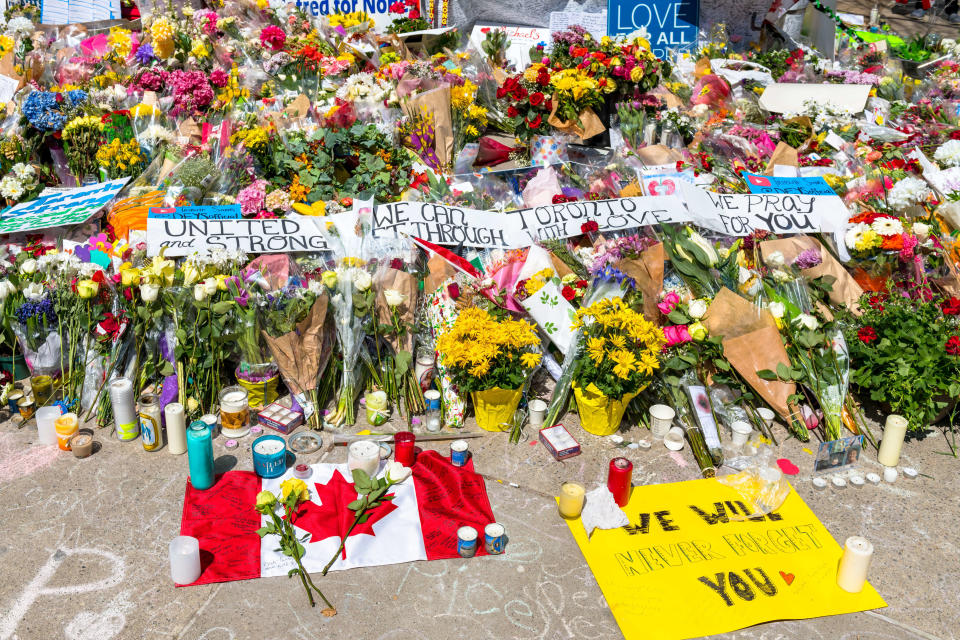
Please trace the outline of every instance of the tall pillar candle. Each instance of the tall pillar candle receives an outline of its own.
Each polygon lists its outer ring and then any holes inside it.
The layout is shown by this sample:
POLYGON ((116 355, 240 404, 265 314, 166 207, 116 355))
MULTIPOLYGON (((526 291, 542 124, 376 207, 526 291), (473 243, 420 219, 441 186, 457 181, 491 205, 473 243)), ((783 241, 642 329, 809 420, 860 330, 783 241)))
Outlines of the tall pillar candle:
POLYGON ((191 486, 199 490, 205 490, 213 486, 215 479, 211 427, 202 420, 196 420, 191 423, 187 433, 188 462, 191 486))
POLYGON ((197 538, 186 536, 178 536, 172 540, 169 546, 169 555, 171 578, 175 584, 190 584, 194 582, 200 577, 201 569, 199 542, 197 538))
POLYGON ((619 457, 611 460, 609 465, 608 480, 608 488, 613 495, 615 502, 622 508, 628 504, 632 485, 632 475, 633 465, 627 458, 619 457))
POLYGON ((110 384, 110 396, 115 422, 116 435, 120 441, 131 441, 139 436, 139 423, 135 403, 133 384, 128 378, 118 378, 110 384))
POLYGON ((170 403, 165 406, 164 411, 165 422, 167 434, 168 448, 170 454, 181 455, 187 451, 185 414, 183 405, 179 403, 170 403))
POLYGON ((838 569, 837 584, 846 591, 852 593, 859 593, 863 588, 867 578, 867 574, 874 549, 872 543, 860 536, 850 536, 845 542, 843 553, 838 569))
POLYGON ((882 438, 878 454, 878 461, 883 465, 889 467, 893 467, 897 466, 908 425, 907 419, 900 415, 892 414, 887 417, 883 431, 882 438))

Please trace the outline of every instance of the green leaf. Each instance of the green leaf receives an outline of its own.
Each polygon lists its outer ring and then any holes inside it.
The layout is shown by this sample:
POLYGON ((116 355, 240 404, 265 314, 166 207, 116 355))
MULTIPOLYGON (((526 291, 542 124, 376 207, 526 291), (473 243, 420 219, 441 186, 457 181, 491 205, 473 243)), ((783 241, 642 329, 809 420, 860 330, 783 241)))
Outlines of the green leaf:
POLYGON ((295 567, 288 572, 288 578, 292 578, 293 577, 299 573, 299 569, 295 567))
POLYGON ((779 379, 776 373, 768 369, 756 371, 756 375, 763 380, 774 381, 779 379))
POLYGON ((791 380, 792 376, 791 369, 782 362, 777 364, 776 371, 778 377, 782 380, 791 380))
POLYGON ((257 535, 262 538, 263 537, 271 533, 270 527, 266 526, 265 526, 256 530, 257 535))
POLYGON ((671 322, 678 325, 682 325, 689 324, 692 320, 684 313, 680 309, 675 309, 669 313, 667 317, 671 322))
POLYGON ((364 504, 362 500, 354 500, 347 505, 347 508, 353 511, 356 511, 362 508, 363 504, 364 504))

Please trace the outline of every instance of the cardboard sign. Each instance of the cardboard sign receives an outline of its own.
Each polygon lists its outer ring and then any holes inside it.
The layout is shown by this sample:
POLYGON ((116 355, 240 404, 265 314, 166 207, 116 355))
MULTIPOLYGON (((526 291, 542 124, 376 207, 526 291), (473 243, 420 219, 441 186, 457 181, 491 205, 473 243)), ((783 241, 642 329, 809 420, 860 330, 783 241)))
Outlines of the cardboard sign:
POLYGON ((762 194, 792 194, 833 196, 837 193, 830 187, 822 177, 781 177, 760 175, 743 172, 747 186, 751 193, 762 194))
POLYGON ((180 207, 153 207, 149 209, 148 219, 177 219, 181 220, 190 219, 210 220, 219 219, 240 219, 242 216, 241 207, 238 203, 234 205, 211 205, 180 207))
POLYGON ((505 53, 506 60, 514 65, 516 69, 522 70, 531 63, 529 50, 536 45, 541 42, 548 46, 552 42, 550 29, 530 26, 510 26, 482 25, 478 24, 473 29, 470 36, 470 41, 478 50, 482 51, 482 44, 490 30, 505 30, 508 41, 505 53))
POLYGON ((843 550, 793 489, 781 507, 765 516, 755 515, 738 492, 714 479, 634 487, 625 512, 631 524, 614 530, 596 530, 589 539, 579 518, 567 523, 594 575, 626 640, 674 640, 718 634, 773 620, 802 619, 874 609, 887 606, 869 583, 857 594, 846 592, 836 584, 837 566, 843 550))
POLYGON ((820 196, 793 194, 723 194, 708 192, 681 182, 681 191, 693 218, 695 224, 732 236, 746 236, 757 230, 766 230, 781 235, 840 231, 849 216, 843 201, 837 196, 820 196))
POLYGON ((646 29, 652 52, 659 58, 668 59, 668 51, 688 49, 696 45, 699 31, 699 0, 608 0, 607 7, 608 22, 607 34, 611 36, 628 34, 641 29, 646 29))
POLYGON ((80 187, 48 192, 29 202, 16 205, 0 214, 0 233, 10 233, 36 230, 85 222, 113 199, 130 178, 122 178, 106 182, 80 187))
POLYGON ((300 217, 280 219, 193 220, 149 218, 147 226, 147 249, 150 256, 158 255, 165 248, 165 257, 182 257, 197 253, 206 253, 213 249, 241 250, 248 253, 262 254, 266 253, 311 252, 327 250, 327 244, 316 222, 309 218, 300 217))
POLYGON ((534 241, 577 236, 582 233, 582 224, 591 221, 597 222, 600 232, 633 228, 658 224, 686 221, 690 219, 681 200, 675 196, 657 196, 574 202, 523 209, 506 213, 489 212, 431 203, 400 202, 377 206, 373 214, 373 235, 378 238, 397 237, 404 234, 420 238, 434 244, 483 248, 513 248, 530 246, 534 241))
POLYGON ((870 85, 836 84, 775 83, 765 89, 759 100, 760 107, 774 113, 790 113, 799 111, 803 108, 804 102, 809 100, 822 105, 828 104, 852 113, 859 113, 863 110, 869 95, 870 85))
POLYGON ((389 11, 390 0, 286 0, 271 0, 271 5, 275 7, 285 4, 292 5, 310 15, 314 17, 324 16, 337 13, 348 13, 364 11, 373 19, 376 27, 382 30, 391 24, 398 16, 389 11))
POLYGON ((550 280, 536 293, 520 302, 529 315, 543 330, 564 356, 570 348, 574 334, 572 326, 575 315, 575 310, 561 294, 561 290, 556 282, 550 280))

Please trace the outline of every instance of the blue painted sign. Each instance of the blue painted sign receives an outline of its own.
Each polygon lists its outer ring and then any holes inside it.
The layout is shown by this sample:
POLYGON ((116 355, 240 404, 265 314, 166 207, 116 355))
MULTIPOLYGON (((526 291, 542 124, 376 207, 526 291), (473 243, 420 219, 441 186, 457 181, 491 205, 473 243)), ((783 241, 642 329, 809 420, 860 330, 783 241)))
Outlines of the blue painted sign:
POLYGON ((644 28, 648 34, 651 50, 657 57, 667 59, 669 50, 685 50, 696 46, 699 29, 699 0, 608 0, 607 11, 607 34, 611 36, 628 34, 644 28))
POLYGON ((813 195, 837 195, 835 191, 830 187, 822 177, 773 177, 742 172, 751 193, 756 194, 790 194, 813 195))
POLYGON ((153 207, 149 209, 148 218, 174 220, 191 219, 195 220, 238 219, 242 218, 241 207, 238 203, 234 205, 211 205, 180 207, 153 207))

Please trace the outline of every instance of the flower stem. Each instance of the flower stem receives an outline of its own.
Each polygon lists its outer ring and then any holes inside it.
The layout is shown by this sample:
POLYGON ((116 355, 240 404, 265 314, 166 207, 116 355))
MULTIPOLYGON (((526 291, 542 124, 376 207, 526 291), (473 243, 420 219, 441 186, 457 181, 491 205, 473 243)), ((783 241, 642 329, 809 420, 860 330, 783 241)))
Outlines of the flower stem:
POLYGON ((338 549, 326 566, 325 566, 321 574, 325 576, 333 564, 343 551, 345 546, 345 543, 351 533, 359 521, 359 518, 363 511, 361 510, 355 517, 346 534, 342 539, 338 549))

